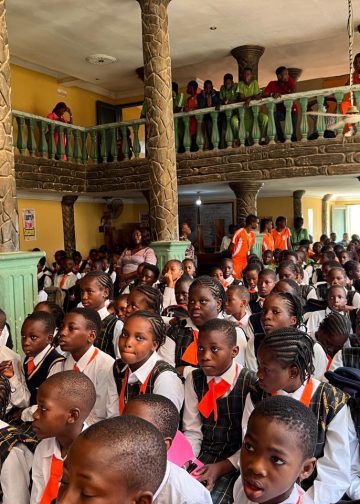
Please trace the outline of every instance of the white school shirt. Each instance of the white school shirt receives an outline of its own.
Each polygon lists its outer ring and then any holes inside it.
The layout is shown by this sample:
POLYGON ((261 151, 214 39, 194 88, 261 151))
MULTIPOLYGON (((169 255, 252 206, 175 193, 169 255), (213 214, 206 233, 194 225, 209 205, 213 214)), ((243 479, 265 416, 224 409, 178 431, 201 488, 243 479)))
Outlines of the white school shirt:
POLYGON ((0 334, 0 348, 2 345, 6 346, 6 344, 9 338, 9 332, 8 327, 5 323, 5 325, 3 329, 0 334))
POLYGON ((106 418, 106 395, 108 378, 113 369, 114 359, 104 352, 99 349, 95 358, 88 364, 96 348, 92 345, 82 357, 79 361, 75 361, 71 354, 68 354, 64 361, 54 364, 50 371, 48 377, 59 372, 73 370, 75 363, 80 371, 84 373, 93 382, 96 392, 96 402, 86 421, 87 425, 91 425, 106 418))
POLYGON ((166 286, 164 290, 163 297, 163 309, 167 308, 168 306, 177 305, 175 294, 175 289, 170 287, 166 286))
POLYGON ((77 281, 77 276, 72 272, 65 274, 59 274, 61 275, 56 274, 54 280, 54 286, 62 289, 63 290, 67 290, 74 286, 76 286, 75 285, 77 281), (65 275, 66 279, 63 286, 61 288, 60 285, 62 280, 65 275))
POLYGON ((8 360, 11 360, 12 362, 14 372, 14 376, 9 379, 11 390, 10 402, 7 408, 8 412, 13 406, 20 408, 29 406, 30 394, 27 388, 21 360, 20 356, 9 348, 5 346, 0 346, 0 362, 8 360))
POLYGON ((239 320, 238 320, 232 315, 224 315, 224 318, 229 321, 234 323, 238 327, 239 327, 244 330, 245 334, 245 338, 246 336, 246 329, 248 325, 249 319, 251 315, 251 313, 250 312, 246 312, 244 316, 239 320))
MULTIPOLYGON (((292 491, 289 497, 278 504, 314 504, 313 499, 308 496, 300 486, 295 483, 292 491)), ((235 483, 234 488, 234 503, 239 504, 253 504, 254 501, 250 501, 246 496, 242 486, 241 475, 235 483)))
MULTIPOLYGON (((315 504, 335 503, 344 495, 350 485, 351 467, 350 433, 349 424, 352 420, 348 409, 345 405, 337 414, 327 427, 326 440, 324 448, 324 455, 317 460, 317 476, 313 484, 306 493, 310 497, 314 500, 315 504)), ((242 421, 243 438, 246 432, 248 422, 250 415, 254 408, 250 395, 248 394, 245 404, 242 421)), ((278 391, 277 394, 300 400, 305 387, 303 384, 299 389, 292 393, 288 393, 282 390, 278 391)), ((314 387, 312 397, 321 383, 313 378, 314 387)))
MULTIPOLYGON (((326 316, 330 314, 333 311, 328 307, 324 310, 320 310, 312 312, 308 312, 304 314, 303 319, 307 329, 307 333, 312 337, 312 339, 316 341, 315 333, 318 331, 319 326, 326 316)), ((338 312, 344 315, 345 315, 345 312, 338 312)))
MULTIPOLYGON (((157 351, 161 359, 164 360, 174 367, 175 367, 175 354, 176 344, 170 337, 166 336, 165 343, 157 351)), ((247 340, 245 335, 245 331, 239 327, 236 327, 237 341, 237 345, 239 348, 239 352, 235 359, 242 367, 245 363, 245 353, 247 345, 247 340)), ((189 374, 195 369, 194 367, 189 365, 184 367, 183 374, 183 378, 186 379, 189 374)), ((195 330, 199 330, 192 322, 190 318, 186 318, 186 327, 188 327, 195 330)), ((226 315, 222 312, 220 312, 217 318, 222 319, 226 319, 226 315)))
MULTIPOLYGON (((30 498, 30 493, 29 489, 30 481, 30 472, 33 460, 33 454, 25 444, 20 442, 15 444, 1 466, 0 475, 0 481, 3 494, 2 499, 2 504, 29 504, 30 498), (14 474, 16 478, 16 484, 14 480, 14 474)), ((9 426, 6 422, 0 421, 0 429, 3 429, 9 426)))
POLYGON ((346 493, 353 500, 360 500, 360 448, 358 440, 356 431, 352 420, 349 424, 349 434, 351 457, 351 482, 349 488, 346 493))
MULTIPOLYGON (((119 344, 118 344, 120 336, 122 332, 124 323, 120 320, 118 320, 115 325, 114 329, 113 338, 113 344, 115 355, 116 358, 120 358, 119 344)), ((97 311, 101 319, 102 320, 103 320, 111 313, 108 311, 106 305, 104 307, 97 311)))
MULTIPOLYGON (((156 378, 154 385, 153 393, 161 395, 171 400, 180 412, 184 401, 184 387, 181 380, 177 374, 171 371, 165 371, 156 378)), ((107 379, 106 404, 106 417, 112 417, 119 416, 119 394, 116 385, 112 369, 107 379)), ((144 384, 149 374, 157 362, 162 359, 155 351, 150 357, 140 368, 133 372, 129 368, 128 384, 140 383, 144 384)), ((123 369, 124 370, 129 366, 125 365, 123 369)))
MULTIPOLYGON (((198 398, 194 388, 193 379, 193 375, 191 372, 187 377, 185 383, 185 397, 183 417, 183 432, 190 443, 193 449, 195 456, 199 455, 203 438, 201 416, 198 407, 198 398)), ((215 377, 207 376, 207 383, 214 378, 216 384, 217 383, 224 379, 230 386, 229 391, 221 397, 226 397, 233 389, 236 383, 235 379, 238 366, 238 374, 243 367, 233 361, 231 366, 223 375, 215 377)), ((237 451, 227 459, 236 467, 234 468, 238 469, 239 451, 237 451)))
POLYGON ((175 465, 174 463, 167 461, 166 471, 162 483, 154 495, 153 500, 153 504, 212 504, 212 501, 210 493, 204 486, 183 469, 175 465))
MULTIPOLYGON (((321 345, 316 341, 313 347, 314 353, 314 372, 312 376, 321 381, 326 370, 328 363, 327 357, 325 352, 321 345)), ((245 356, 245 366, 252 371, 257 372, 258 368, 258 364, 257 359, 255 355, 254 337, 252 337, 247 344, 245 356)))
POLYGON ((61 450, 56 438, 48 438, 40 441, 35 451, 32 468, 32 486, 30 504, 39 504, 50 477, 52 458, 54 456, 59 460, 64 461, 64 459, 61 455, 61 450))

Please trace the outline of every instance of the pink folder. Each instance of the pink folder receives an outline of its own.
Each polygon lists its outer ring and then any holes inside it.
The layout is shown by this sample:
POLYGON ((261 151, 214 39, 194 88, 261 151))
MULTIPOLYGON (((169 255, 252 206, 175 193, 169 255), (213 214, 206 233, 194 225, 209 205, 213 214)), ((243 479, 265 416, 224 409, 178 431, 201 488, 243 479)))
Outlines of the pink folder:
POLYGON ((181 431, 177 431, 177 433, 170 448, 167 453, 168 460, 172 462, 177 466, 182 467, 189 463, 194 463, 197 467, 193 469, 200 469, 204 464, 195 457, 192 447, 190 443, 181 431))

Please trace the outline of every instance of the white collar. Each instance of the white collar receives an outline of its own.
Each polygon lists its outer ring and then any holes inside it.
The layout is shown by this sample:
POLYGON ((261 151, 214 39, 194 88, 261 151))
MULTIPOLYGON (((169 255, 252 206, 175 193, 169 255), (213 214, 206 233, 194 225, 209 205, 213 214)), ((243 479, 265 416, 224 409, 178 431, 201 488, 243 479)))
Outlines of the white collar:
POLYGON ((233 385, 235 379, 237 375, 241 370, 241 366, 238 364, 233 360, 233 361, 229 369, 219 376, 206 376, 207 382, 208 384, 213 378, 215 382, 215 383, 219 383, 222 380, 226 381, 228 384, 233 385))
MULTIPOLYGON (((300 400, 301 397, 305 387, 305 383, 303 383, 297 390, 291 393, 289 393, 283 390, 278 390, 277 395, 287 396, 297 400, 300 400)), ((317 379, 313 378, 311 378, 313 382, 314 387, 312 392, 312 396, 314 394, 316 390, 320 383, 317 379)))
POLYGON ((95 349, 93 345, 90 346, 90 347, 82 357, 76 362, 74 359, 70 353, 68 357, 73 366, 76 363, 77 367, 80 371, 81 372, 83 372, 88 363, 92 356, 95 349))
POLYGON ((102 321, 103 320, 109 315, 110 315, 110 311, 109 313, 106 306, 103 307, 99 310, 97 312, 99 315, 102 321))
POLYGON ((159 487, 155 493, 153 497, 153 502, 154 502, 162 491, 168 481, 170 474, 170 463, 171 462, 167 461, 166 470, 164 477, 159 487))
MULTIPOLYGON (((159 355, 155 352, 154 352, 145 363, 139 368, 133 372, 129 368, 129 372, 128 383, 133 384, 139 382, 143 384, 154 367, 156 363, 160 359, 159 355)), ((121 370, 124 371, 129 366, 127 365, 121 370)))
MULTIPOLYGON (((36 367, 43 359, 44 359, 48 352, 50 352, 52 349, 51 345, 49 344, 44 348, 45 349, 35 356, 33 360, 36 367)), ((32 359, 27 359, 30 360, 32 359)))

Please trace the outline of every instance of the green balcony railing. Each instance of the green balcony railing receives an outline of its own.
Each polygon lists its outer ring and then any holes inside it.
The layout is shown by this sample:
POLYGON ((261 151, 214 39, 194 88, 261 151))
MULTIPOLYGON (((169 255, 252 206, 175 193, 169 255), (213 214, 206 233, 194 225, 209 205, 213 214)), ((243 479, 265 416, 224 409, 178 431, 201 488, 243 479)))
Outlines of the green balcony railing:
MULTIPOLYGON (((259 146, 263 136, 270 145, 277 141, 276 114, 281 111, 281 124, 285 142, 297 141, 306 142, 327 136, 329 124, 333 120, 330 116, 309 116, 306 112, 316 109, 323 112, 325 104, 331 103, 332 111, 342 113, 341 104, 349 97, 350 86, 310 91, 285 95, 278 99, 268 98, 251 102, 247 108, 240 102, 218 108, 208 108, 174 114, 175 138, 177 154, 210 149, 229 148, 248 145, 259 146)), ((14 143, 17 154, 87 164, 124 161, 134 158, 146 157, 145 141, 146 135, 144 119, 101 125, 87 128, 60 122, 18 111, 13 111, 14 143)), ((356 105, 360 111, 360 85, 356 85, 352 88, 356 105)), ((360 137, 360 122, 356 126, 356 135, 360 137)), ((333 133, 337 135, 344 134, 343 127, 333 133)))

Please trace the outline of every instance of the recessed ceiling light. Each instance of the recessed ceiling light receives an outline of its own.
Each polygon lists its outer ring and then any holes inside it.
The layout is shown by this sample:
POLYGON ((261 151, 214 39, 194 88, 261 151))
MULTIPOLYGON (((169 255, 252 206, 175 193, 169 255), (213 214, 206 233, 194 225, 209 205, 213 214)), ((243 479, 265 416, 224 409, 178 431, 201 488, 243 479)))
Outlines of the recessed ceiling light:
POLYGON ((85 59, 88 63, 96 65, 104 65, 114 63, 117 59, 114 57, 108 55, 102 54, 92 54, 94 55, 87 56, 85 59))
POLYGON ((209 29, 213 31, 217 29, 217 27, 215 26, 211 26, 209 29))

